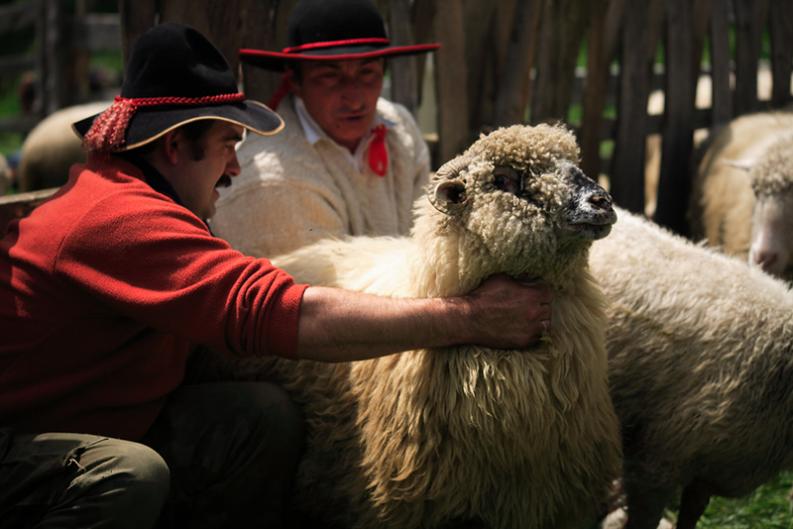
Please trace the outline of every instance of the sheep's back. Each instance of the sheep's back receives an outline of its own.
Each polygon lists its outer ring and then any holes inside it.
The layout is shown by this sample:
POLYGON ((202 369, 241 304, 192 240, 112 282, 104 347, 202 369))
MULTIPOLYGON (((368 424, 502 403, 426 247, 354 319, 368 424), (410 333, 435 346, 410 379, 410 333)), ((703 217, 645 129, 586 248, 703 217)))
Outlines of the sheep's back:
POLYGON ((27 135, 21 149, 18 183, 21 191, 27 191, 59 186, 67 181, 70 165, 86 160, 80 139, 72 129, 72 124, 77 121, 103 111, 113 102, 108 101, 82 104, 58 110, 45 118, 27 135))
POLYGON ((745 490, 747 482, 756 485, 768 477, 769 467, 781 465, 788 449, 783 447, 791 438, 789 414, 792 370, 789 361, 793 327, 788 321, 793 309, 793 299, 785 284, 738 260, 695 245, 625 211, 619 211, 620 218, 609 237, 592 246, 591 267, 609 299, 607 343, 612 397, 624 429, 626 458, 640 462, 659 479, 674 481, 691 472, 704 473, 710 482, 745 490))

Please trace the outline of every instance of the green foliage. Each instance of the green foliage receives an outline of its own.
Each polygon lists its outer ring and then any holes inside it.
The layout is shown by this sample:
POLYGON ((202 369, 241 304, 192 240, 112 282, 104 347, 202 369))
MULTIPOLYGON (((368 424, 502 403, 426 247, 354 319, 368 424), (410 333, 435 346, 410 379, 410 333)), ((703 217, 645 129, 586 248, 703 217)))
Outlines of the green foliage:
MULTIPOLYGON (((793 507, 789 497, 793 483, 793 472, 784 472, 775 478, 757 489, 748 496, 740 499, 712 498, 708 507, 702 517, 697 524, 697 529, 793 529, 793 507)), ((668 512, 666 517, 675 520, 674 513, 668 512)))

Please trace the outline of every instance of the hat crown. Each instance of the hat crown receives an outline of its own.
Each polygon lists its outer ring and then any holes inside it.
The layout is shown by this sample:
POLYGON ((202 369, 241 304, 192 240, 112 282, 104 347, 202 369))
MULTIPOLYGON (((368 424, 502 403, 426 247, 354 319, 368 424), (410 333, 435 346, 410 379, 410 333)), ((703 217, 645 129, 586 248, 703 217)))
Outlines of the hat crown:
POLYGON ((373 38, 387 38, 384 21, 374 4, 368 0, 301 0, 295 7, 289 17, 288 36, 290 47, 327 42, 336 42, 350 39, 373 38))
POLYGON ((165 23, 153 27, 141 35, 137 40, 131 52, 120 94, 126 98, 178 97, 194 98, 238 92, 236 81, 227 61, 220 51, 200 33, 191 27, 172 23, 165 23))

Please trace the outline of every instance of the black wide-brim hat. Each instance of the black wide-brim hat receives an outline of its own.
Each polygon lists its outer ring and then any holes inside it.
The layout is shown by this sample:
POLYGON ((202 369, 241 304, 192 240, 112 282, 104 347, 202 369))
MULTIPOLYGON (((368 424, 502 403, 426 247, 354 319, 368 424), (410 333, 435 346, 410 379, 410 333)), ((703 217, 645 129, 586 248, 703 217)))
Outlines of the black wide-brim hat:
POLYGON ((280 116, 258 101, 248 100, 238 91, 236 81, 226 60, 218 49, 196 30, 180 24, 166 23, 151 28, 139 37, 132 50, 120 96, 106 111, 73 124, 74 130, 82 137, 90 150, 121 152, 150 143, 175 128, 197 120, 220 120, 241 126, 259 135, 272 135, 284 128, 280 116))
POLYGON ((270 70, 281 71, 289 64, 298 61, 336 61, 407 55, 433 51, 440 47, 439 43, 392 46, 386 32, 383 19, 373 4, 368 0, 301 0, 290 13, 288 24, 288 46, 279 52, 244 48, 239 51, 240 59, 244 62, 270 70))

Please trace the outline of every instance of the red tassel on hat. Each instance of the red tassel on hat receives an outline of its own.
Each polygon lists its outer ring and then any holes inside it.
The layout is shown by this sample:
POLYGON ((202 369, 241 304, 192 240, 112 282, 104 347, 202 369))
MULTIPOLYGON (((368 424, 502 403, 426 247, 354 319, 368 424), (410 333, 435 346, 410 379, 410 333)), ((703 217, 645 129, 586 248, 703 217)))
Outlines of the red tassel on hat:
POLYGON ((385 140, 386 130, 385 125, 381 124, 372 129, 374 136, 370 143, 368 151, 368 160, 369 166, 374 173, 382 177, 386 174, 388 167, 388 154, 385 140))
POLYGON ((123 145, 128 122, 137 109, 133 100, 117 96, 111 106, 97 116, 83 139, 83 144, 89 151, 98 152, 112 152, 123 145))

